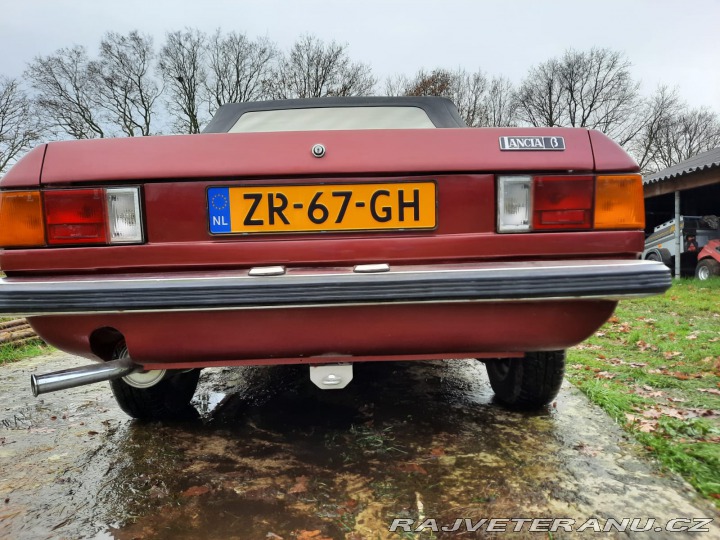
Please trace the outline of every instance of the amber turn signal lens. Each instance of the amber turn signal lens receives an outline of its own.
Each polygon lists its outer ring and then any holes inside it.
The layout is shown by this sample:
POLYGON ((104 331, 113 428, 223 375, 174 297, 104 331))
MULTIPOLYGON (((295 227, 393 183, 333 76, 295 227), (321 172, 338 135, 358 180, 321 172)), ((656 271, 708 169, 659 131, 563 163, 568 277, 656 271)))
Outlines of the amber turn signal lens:
POLYGON ((0 193, 0 247, 26 247, 41 246, 45 244, 45 238, 41 197, 39 191, 8 191, 0 193))
POLYGON ((641 175, 616 175, 596 176, 596 182, 594 224, 596 229, 644 229, 645 223, 643 189, 641 175))

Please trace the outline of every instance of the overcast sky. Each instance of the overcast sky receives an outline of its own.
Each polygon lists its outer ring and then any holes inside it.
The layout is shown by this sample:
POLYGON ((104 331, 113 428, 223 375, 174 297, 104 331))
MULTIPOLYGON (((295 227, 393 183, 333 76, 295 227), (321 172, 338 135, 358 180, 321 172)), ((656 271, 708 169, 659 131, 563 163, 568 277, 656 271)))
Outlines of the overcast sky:
POLYGON ((110 30, 124 33, 134 29, 153 35, 159 47, 166 32, 189 26, 209 32, 217 28, 244 32, 251 37, 267 36, 286 49, 303 33, 312 33, 323 39, 348 43, 351 58, 369 63, 380 80, 395 73, 413 74, 418 68, 461 67, 473 71, 479 68, 491 75, 505 75, 517 84, 531 66, 561 54, 567 48, 586 50, 595 45, 624 51, 633 65, 632 71, 647 95, 660 83, 679 88, 680 95, 693 106, 708 106, 720 113, 720 0, 593 0, 424 1, 362 0, 311 1, 271 0, 260 1, 224 0, 3 0, 0 4, 0 75, 19 76, 33 56, 49 54, 61 47, 82 44, 93 53, 103 33, 110 30))

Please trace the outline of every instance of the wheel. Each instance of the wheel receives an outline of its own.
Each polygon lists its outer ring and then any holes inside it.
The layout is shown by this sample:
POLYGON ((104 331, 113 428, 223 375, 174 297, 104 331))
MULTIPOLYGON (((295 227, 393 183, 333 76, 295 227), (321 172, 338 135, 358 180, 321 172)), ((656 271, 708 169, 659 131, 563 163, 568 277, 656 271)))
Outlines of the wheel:
POLYGON ((710 258, 706 258, 698 262, 695 273, 696 278, 702 280, 706 280, 714 276, 720 276, 720 263, 715 260, 710 258))
POLYGON ((661 262, 670 268, 672 264, 672 256, 669 250, 665 248, 661 248, 654 251, 649 252, 646 257, 646 260, 658 261, 661 262))
POLYGON ((565 365, 565 350, 545 352, 529 352, 522 358, 498 359, 486 361, 486 367, 491 386, 498 401, 510 407, 522 409, 537 409, 549 404, 556 396, 562 383, 565 365))
MULTIPOLYGON (((164 420, 175 419, 186 416, 190 409, 189 404, 197 388, 200 372, 199 368, 186 371, 166 372, 160 381, 152 385, 141 388, 129 384, 125 377, 109 381, 111 389, 118 404, 123 411, 133 418, 149 420, 164 420)), ((115 348, 113 359, 127 358, 129 356, 127 346, 123 342, 115 348)))

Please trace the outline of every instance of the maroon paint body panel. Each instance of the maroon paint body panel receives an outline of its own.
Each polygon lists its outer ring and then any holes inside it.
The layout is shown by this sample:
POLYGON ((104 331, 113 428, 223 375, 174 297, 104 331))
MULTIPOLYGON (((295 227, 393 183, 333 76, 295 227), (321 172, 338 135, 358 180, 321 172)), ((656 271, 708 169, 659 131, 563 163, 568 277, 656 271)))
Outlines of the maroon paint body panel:
POLYGON ((526 135, 529 130, 518 128, 382 130, 349 131, 212 134, 56 142, 48 144, 42 178, 43 185, 103 182, 143 182, 163 179, 244 178, 280 178, 298 176, 310 177, 346 175, 422 174, 448 172, 556 171, 593 171, 594 161, 587 131, 558 128, 540 128, 532 134, 564 137, 567 149, 559 159, 557 152, 502 152, 499 147, 499 136, 526 135), (327 147, 326 155, 320 160, 312 156, 311 147, 320 141, 327 147))
POLYGON ((294 358, 300 363, 320 363, 337 360, 338 355, 350 360, 355 356, 381 356, 439 354, 461 357, 473 352, 499 353, 562 349, 584 340, 608 319, 617 303, 610 301, 573 301, 569 302, 481 303, 462 303, 223 311, 120 314, 30 318, 31 325, 40 335, 49 336, 51 344, 79 355, 92 357, 88 338, 97 328, 112 327, 124 334, 133 359, 148 368, 177 368, 189 363, 195 365, 260 363, 255 359, 294 358))
POLYGON ((37 188, 40 183, 42 167, 47 145, 42 145, 35 148, 23 156, 2 178, 2 188, 37 188))
POLYGON ((120 269, 127 271, 149 271, 248 267, 276 264, 318 265, 323 266, 362 264, 381 261, 397 263, 410 262, 448 262, 474 260, 551 259, 586 259, 593 256, 602 259, 635 259, 643 247, 643 232, 611 231, 587 233, 537 233, 533 235, 498 235, 490 233, 462 234, 442 236, 389 235, 368 238, 356 236, 308 241, 302 237, 237 242, 227 241, 171 243, 124 246, 69 248, 38 250, 6 250, 0 254, 0 267, 9 275, 62 273, 69 274, 108 272, 120 269))

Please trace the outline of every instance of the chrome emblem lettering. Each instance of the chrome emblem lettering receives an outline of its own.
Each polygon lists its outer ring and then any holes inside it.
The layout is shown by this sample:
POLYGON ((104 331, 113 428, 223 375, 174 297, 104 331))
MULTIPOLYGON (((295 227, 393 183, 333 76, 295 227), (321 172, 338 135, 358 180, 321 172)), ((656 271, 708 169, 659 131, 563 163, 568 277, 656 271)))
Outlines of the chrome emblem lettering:
POLYGON ((564 138, 555 136, 505 136, 499 138, 500 148, 503 151, 531 151, 535 150, 542 151, 546 150, 555 151, 565 151, 565 145, 564 138))

